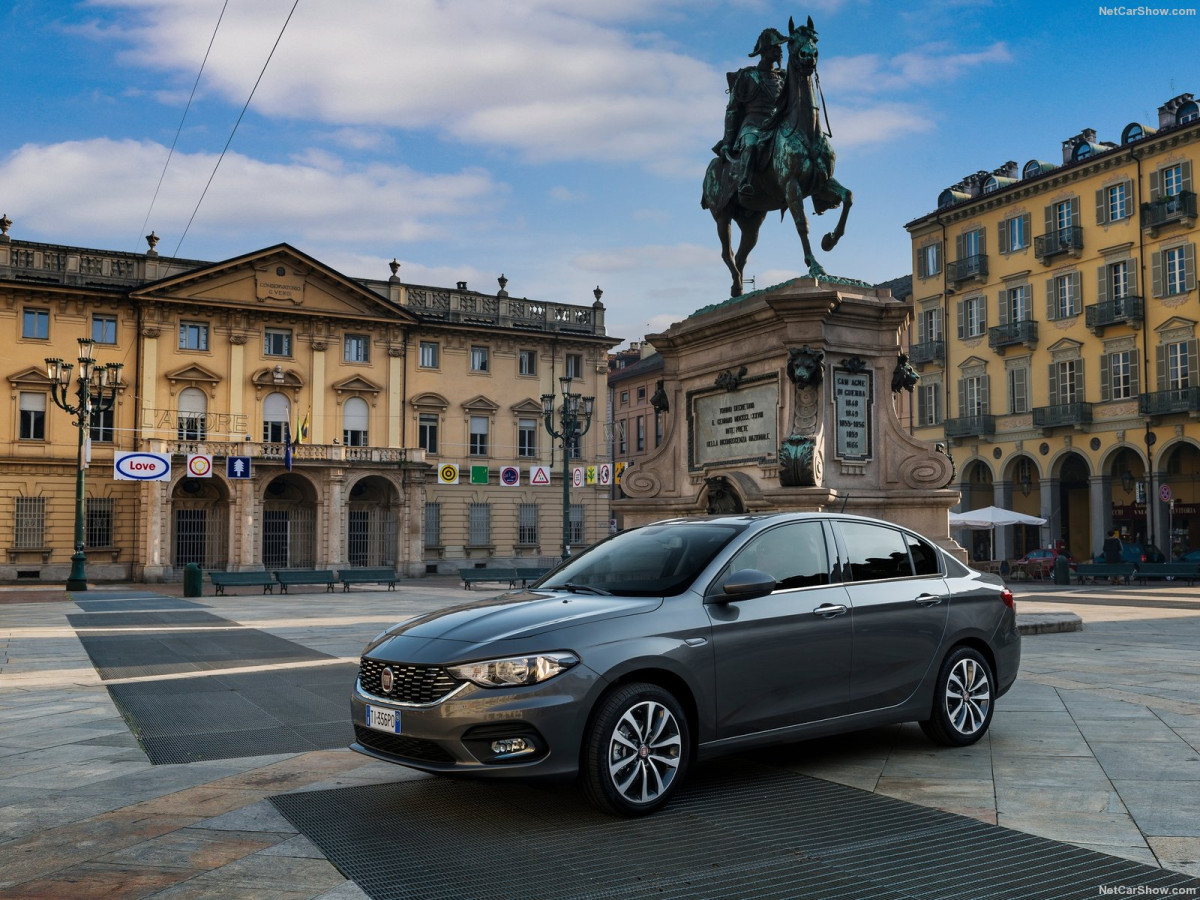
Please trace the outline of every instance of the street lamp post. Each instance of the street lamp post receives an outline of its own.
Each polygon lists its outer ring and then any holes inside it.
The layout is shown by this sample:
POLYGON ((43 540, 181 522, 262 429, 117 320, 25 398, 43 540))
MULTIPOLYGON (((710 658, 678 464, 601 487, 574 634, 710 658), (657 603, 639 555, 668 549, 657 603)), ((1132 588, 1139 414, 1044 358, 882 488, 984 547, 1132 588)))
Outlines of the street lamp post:
POLYGON ((571 448, 591 427, 595 397, 584 397, 571 391, 572 376, 561 376, 560 381, 562 397, 559 419, 560 430, 556 431, 553 426, 553 420, 555 396, 551 394, 541 394, 546 432, 554 439, 560 441, 563 452, 563 507, 562 554, 564 559, 570 556, 570 463, 571 448))
POLYGON ((79 370, 74 391, 75 403, 71 403, 71 378, 74 365, 59 358, 45 358, 46 372, 51 383, 53 403, 74 417, 78 433, 74 548, 70 572, 66 585, 67 590, 80 591, 87 590, 85 545, 85 505, 84 482, 85 458, 85 432, 90 428, 93 415, 112 409, 119 386, 122 363, 110 363, 97 366, 92 354, 93 340, 81 337, 78 341, 80 349, 78 360, 79 370))

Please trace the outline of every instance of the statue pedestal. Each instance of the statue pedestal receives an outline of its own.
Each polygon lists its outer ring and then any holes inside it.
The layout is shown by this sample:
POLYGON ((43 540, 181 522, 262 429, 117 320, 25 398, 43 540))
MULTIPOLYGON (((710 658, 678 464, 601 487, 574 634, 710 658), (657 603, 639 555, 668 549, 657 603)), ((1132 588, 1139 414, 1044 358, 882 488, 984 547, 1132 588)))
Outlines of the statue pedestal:
POLYGON ((947 488, 954 476, 953 460, 930 444, 913 438, 900 424, 897 407, 912 402, 909 390, 893 391, 904 333, 910 314, 908 306, 869 286, 800 279, 703 309, 648 339, 663 356, 667 430, 659 451, 624 471, 621 484, 626 497, 613 504, 624 528, 676 515, 795 510, 842 512, 874 516, 914 528, 966 560, 966 553, 949 537, 948 510, 959 501, 959 491, 947 488))

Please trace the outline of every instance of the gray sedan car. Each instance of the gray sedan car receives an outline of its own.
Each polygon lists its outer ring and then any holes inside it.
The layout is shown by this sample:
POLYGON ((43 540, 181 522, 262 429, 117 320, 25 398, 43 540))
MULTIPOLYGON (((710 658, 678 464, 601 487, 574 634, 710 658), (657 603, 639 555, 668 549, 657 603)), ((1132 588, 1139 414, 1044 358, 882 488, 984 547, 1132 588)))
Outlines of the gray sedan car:
POLYGON ((382 633, 366 647, 351 701, 356 751, 429 772, 495 778, 578 777, 586 796, 603 809, 626 816, 649 813, 668 802, 692 761, 721 753, 913 720, 933 741, 961 747, 981 739, 991 721, 995 700, 1014 684, 1021 655, 1012 593, 995 577, 970 569, 921 536, 889 522, 847 515, 788 513, 670 520, 619 533, 568 560, 529 589, 413 618, 382 633))

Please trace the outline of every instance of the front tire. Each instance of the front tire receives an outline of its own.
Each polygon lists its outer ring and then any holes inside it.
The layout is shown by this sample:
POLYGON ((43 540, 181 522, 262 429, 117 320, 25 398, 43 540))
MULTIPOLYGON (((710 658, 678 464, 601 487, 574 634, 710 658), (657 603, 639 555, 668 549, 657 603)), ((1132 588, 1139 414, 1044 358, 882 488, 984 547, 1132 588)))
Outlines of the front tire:
POLYGON ((943 745, 960 747, 974 744, 986 733, 993 715, 993 692, 994 680, 991 667, 982 654, 970 647, 960 647, 950 654, 943 663, 938 676, 930 719, 920 722, 921 728, 930 739, 943 745))
POLYGON ((645 683, 634 683, 619 687, 601 700, 584 742, 581 776, 582 789, 589 800, 602 811, 629 817, 647 815, 664 806, 678 789, 690 759, 690 737, 687 719, 680 704, 670 692, 656 685, 645 683))

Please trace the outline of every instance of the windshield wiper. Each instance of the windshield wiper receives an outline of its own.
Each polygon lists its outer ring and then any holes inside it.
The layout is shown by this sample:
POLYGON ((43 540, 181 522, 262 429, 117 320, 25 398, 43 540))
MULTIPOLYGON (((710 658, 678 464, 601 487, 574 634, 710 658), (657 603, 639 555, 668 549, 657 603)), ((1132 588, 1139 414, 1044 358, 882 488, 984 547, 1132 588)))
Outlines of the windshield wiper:
POLYGON ((574 593, 590 593, 598 595, 611 596, 612 592, 596 587, 590 585, 569 582, 555 586, 574 593))

